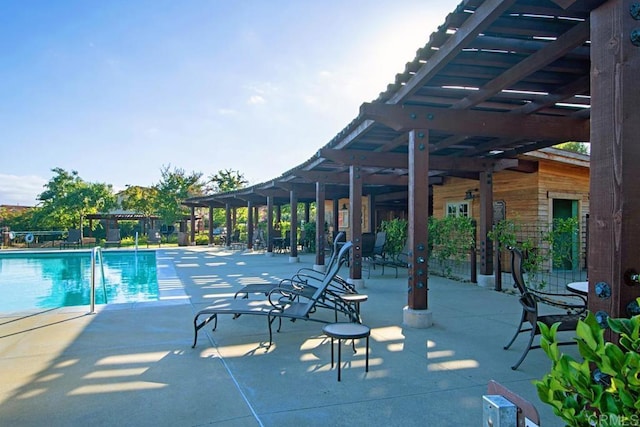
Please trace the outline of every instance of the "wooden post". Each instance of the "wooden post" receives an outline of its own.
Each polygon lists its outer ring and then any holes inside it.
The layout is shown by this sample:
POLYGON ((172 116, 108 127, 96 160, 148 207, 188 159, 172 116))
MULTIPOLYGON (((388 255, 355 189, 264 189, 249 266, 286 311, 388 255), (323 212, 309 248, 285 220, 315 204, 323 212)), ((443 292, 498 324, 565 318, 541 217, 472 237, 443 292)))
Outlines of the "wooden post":
POLYGON ((291 221, 290 222, 290 258, 298 258, 297 239, 298 218, 297 213, 297 195, 295 190, 291 188, 290 193, 291 221))
POLYGON ((604 4, 591 13, 591 125, 590 212, 588 267, 589 289, 588 301, 590 310, 602 319, 605 314, 612 317, 630 317, 627 308, 640 294, 640 285, 629 283, 628 273, 632 271, 640 272, 640 259, 637 254, 640 243, 640 187, 638 183, 638 160, 640 156, 640 145, 637 140, 640 133, 640 85, 637 80, 640 67, 640 47, 632 42, 632 32, 640 30, 640 20, 635 19, 630 12, 631 1, 611 1, 604 4), (596 290, 608 290, 610 294, 596 294, 596 290))
POLYGON ((350 277, 353 281, 362 279, 362 198, 363 176, 362 168, 359 166, 350 165, 350 184, 349 207, 349 228, 351 235, 350 240, 354 243, 351 250, 350 277))
POLYGON ((335 198, 337 199, 333 199, 333 207, 332 211, 333 221, 333 234, 331 240, 332 241, 340 231, 339 228, 338 220, 339 216, 339 199, 335 198))
POLYGON ((324 222, 325 224, 325 207, 326 189, 324 183, 316 182, 316 237, 315 235, 316 243, 316 266, 324 266, 325 262, 325 243, 327 239, 325 233, 324 222))
POLYGON ((247 201, 247 249, 253 249, 254 241, 254 236, 253 205, 251 201, 247 201))
POLYGON ((231 208, 230 204, 227 203, 225 206, 226 222, 226 227, 225 246, 230 248, 231 244, 231 236, 233 232, 232 220, 231 215, 231 208))
POLYGON ((213 245, 214 244, 213 235, 213 228, 214 230, 213 223, 213 219, 214 209, 213 205, 210 205, 208 211, 208 218, 209 224, 208 235, 208 239, 209 245, 213 245))
POLYGON ((273 197, 268 195, 267 200, 267 254, 273 254, 273 243, 274 231, 273 222, 274 218, 273 211, 273 197))
MULTIPOLYGON (((493 262, 493 245, 492 240, 488 238, 488 233, 491 231, 493 222, 493 171, 485 171, 480 173, 480 214, 479 233, 481 262, 480 269, 480 274, 485 275, 489 275, 493 274, 494 267, 493 262)), ((495 290, 500 291, 501 287, 496 283, 495 290)))
POLYGON ((369 204, 368 215, 369 231, 374 233, 378 230, 376 230, 375 199, 375 194, 371 193, 370 193, 368 197, 369 204))
POLYGON ((196 232, 195 223, 195 208, 193 205, 190 209, 190 244, 195 244, 195 230, 196 232))
POLYGON ((408 156, 409 166, 409 195, 408 210, 409 224, 408 237, 411 250, 408 283, 408 308, 415 310, 426 310, 428 306, 428 225, 428 204, 429 188, 428 183, 429 161, 429 138, 427 129, 417 129, 409 132, 408 156))

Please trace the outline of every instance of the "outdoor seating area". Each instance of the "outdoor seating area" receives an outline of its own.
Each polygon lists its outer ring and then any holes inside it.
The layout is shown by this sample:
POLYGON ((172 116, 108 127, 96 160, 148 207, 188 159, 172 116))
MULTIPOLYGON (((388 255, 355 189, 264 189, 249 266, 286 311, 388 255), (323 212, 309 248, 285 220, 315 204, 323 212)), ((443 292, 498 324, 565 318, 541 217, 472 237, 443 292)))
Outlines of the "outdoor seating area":
MULTIPOLYGON (((335 257, 335 261, 323 277, 315 280, 307 275, 303 280, 298 272, 292 279, 285 279, 272 286, 265 298, 257 300, 246 298, 225 298, 217 300, 197 313, 194 318, 194 338, 193 347, 197 346, 198 331, 212 321, 214 322, 213 330, 217 329, 218 316, 222 314, 229 314, 237 318, 243 315, 257 315, 266 317, 269 334, 269 347, 273 342, 272 323, 277 319, 279 333, 282 325, 282 319, 299 320, 307 320, 325 323, 330 323, 331 321, 321 317, 315 312, 319 309, 327 309, 335 315, 336 321, 339 313, 347 316, 349 321, 357 321, 358 317, 350 304, 345 304, 330 287, 334 281, 341 267, 346 261, 352 246, 352 242, 346 242, 335 257), (199 316, 207 316, 203 321, 198 322, 199 316)), ((248 297, 250 290, 245 290, 238 291, 248 297)), ((344 288, 341 292, 345 293, 350 290, 344 288)))
MULTIPOLYGON (((539 403, 532 380, 541 378, 549 369, 549 361, 542 351, 531 352, 517 372, 508 368, 522 351, 518 346, 506 351, 501 348, 511 336, 521 314, 517 296, 434 276, 430 277, 430 307, 437 322, 429 329, 410 328, 402 324, 402 308, 406 303, 406 278, 375 274, 366 283, 366 301, 360 307, 363 324, 370 328, 368 373, 366 367, 365 337, 357 341, 355 354, 350 340, 342 340, 341 381, 337 383, 337 366, 331 367, 331 339, 322 329, 336 320, 330 309, 314 313, 330 323, 287 320, 280 333, 274 331, 273 345, 267 346, 266 316, 221 316, 216 331, 202 327, 197 347, 192 350, 193 316, 214 301, 233 295, 247 283, 259 282, 267 270, 269 279, 287 279, 299 268, 312 269, 314 255, 302 254, 299 265, 293 266, 283 257, 265 257, 262 252, 235 252, 219 247, 157 248, 161 292, 167 293, 160 301, 138 304, 98 305, 97 314, 87 316, 87 306, 48 311, 26 317, 4 313, 0 322, 0 374, 4 380, 0 390, 0 410, 7 425, 69 425, 79 419, 91 419, 95 424, 161 425, 196 425, 217 424, 283 426, 344 425, 342 420, 353 420, 354 411, 358 413, 358 423, 376 425, 382 422, 407 426, 463 426, 480 424, 482 417, 482 397, 492 379, 536 405, 544 427, 563 426, 548 407, 539 403), (280 393, 274 401, 274 390, 300 390, 300 393, 280 393), (203 393, 203 383, 215 383, 203 393), (180 395, 180 405, 166 404, 175 400, 180 395), (109 410, 117 403, 119 411, 109 410)), ((337 274, 345 278, 349 273, 344 265, 337 274)), ((248 300, 263 300, 263 295, 251 295, 248 300)), ((575 345, 566 349, 577 353, 575 345)))
MULTIPOLYGON (((64 260, 42 271, 58 269, 64 280, 53 285, 80 297, 92 296, 90 314, 84 306, 51 307, 53 290, 28 307, 0 314, 0 424, 65 426, 86 423, 101 425, 331 426, 336 425, 444 426, 503 425, 483 420, 486 393, 516 402, 520 427, 529 413, 529 425, 556 427, 582 422, 608 424, 618 400, 637 411, 637 401, 619 380, 630 364, 609 341, 617 341, 635 357, 639 345, 627 345, 626 319, 640 312, 640 265, 635 265, 635 219, 640 213, 633 161, 639 120, 637 70, 640 63, 640 4, 607 0, 465 1, 454 7, 376 98, 360 103, 353 118, 311 148, 310 155, 270 178, 267 168, 249 168, 252 177, 231 169, 208 177, 199 171, 181 180, 189 190, 175 191, 162 183, 140 191, 126 190, 117 209, 109 196, 87 205, 97 214, 64 206, 80 217, 60 224, 58 236, 40 246, 39 226, 4 232, 2 244, 29 251, 48 250, 64 260), (113 277, 126 287, 125 276, 141 277, 147 295, 115 304, 105 278, 113 277), (104 250, 107 257, 132 252, 131 271, 116 275, 97 246, 135 250, 104 250), (75 264, 91 267, 90 289, 68 282, 75 264), (95 311, 96 273, 102 273, 102 302, 95 311), (579 386, 561 387, 556 379, 575 379, 579 386), (141 254, 154 257, 143 273, 141 254), (551 372, 556 377, 541 385, 541 379, 551 372), (238 175, 228 185, 217 181, 238 175), (146 213, 122 213, 133 207, 146 213)), ((280 120, 252 141, 277 141, 262 145, 296 157, 277 142, 297 134, 281 125, 300 121, 280 120)), ((301 94, 265 104, 271 107, 312 98, 318 88, 289 79, 280 92, 301 94)), ((243 120, 222 120, 223 125, 258 128, 264 115, 242 114, 243 120)), ((337 112, 344 102, 322 102, 323 110, 337 112)), ((257 100, 244 89, 235 99, 257 100)), ((71 202, 79 197, 54 198, 71 202)), ((186 161, 210 159, 204 155, 186 161)))

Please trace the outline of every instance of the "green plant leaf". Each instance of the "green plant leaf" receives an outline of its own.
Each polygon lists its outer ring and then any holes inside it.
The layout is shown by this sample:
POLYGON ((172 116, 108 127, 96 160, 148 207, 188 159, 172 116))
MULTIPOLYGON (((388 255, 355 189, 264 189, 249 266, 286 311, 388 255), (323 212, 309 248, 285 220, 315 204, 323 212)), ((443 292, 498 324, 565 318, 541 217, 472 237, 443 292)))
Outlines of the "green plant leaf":
POLYGON ((597 339, 594 335, 591 327, 585 322, 579 321, 577 325, 576 332, 577 336, 582 339, 587 346, 591 349, 595 351, 598 347, 598 343, 597 339))

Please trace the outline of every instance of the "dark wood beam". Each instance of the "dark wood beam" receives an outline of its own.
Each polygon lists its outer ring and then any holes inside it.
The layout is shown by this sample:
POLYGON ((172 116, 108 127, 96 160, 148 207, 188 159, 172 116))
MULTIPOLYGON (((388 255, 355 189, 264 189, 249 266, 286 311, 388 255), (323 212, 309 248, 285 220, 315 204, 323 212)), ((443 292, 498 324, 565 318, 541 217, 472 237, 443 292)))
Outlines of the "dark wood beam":
POLYGON ((554 105, 556 103, 564 100, 577 94, 582 94, 588 92, 590 83, 590 76, 585 76, 578 79, 567 85, 562 87, 550 94, 541 101, 537 101, 531 102, 521 107, 515 109, 510 112, 512 114, 529 114, 554 105))
POLYGON ((448 133, 479 136, 520 138, 524 139, 556 141, 559 143, 569 141, 589 141, 589 120, 569 117, 532 115, 522 116, 508 116, 503 113, 479 111, 430 108, 407 105, 403 106, 374 103, 364 103, 360 108, 361 117, 374 120, 387 126, 397 131, 407 131, 419 127, 440 130, 448 133))
POLYGON ((528 56, 517 64, 486 84, 477 91, 454 104, 453 109, 465 109, 478 104, 504 89, 509 87, 529 75, 558 59, 589 39, 590 29, 589 22, 585 21, 572 28, 546 47, 528 56))
POLYGON ((439 71, 448 64, 465 47, 515 3, 515 0, 485 0, 465 22, 458 29, 455 34, 450 37, 416 73, 413 77, 392 96, 388 102, 391 104, 399 103, 411 96, 423 86, 424 82, 429 80, 439 71))
MULTIPOLYGON (((295 171, 295 175, 308 180, 311 182, 321 182, 327 184, 340 184, 349 185, 349 174, 342 172, 337 173, 333 172, 300 171, 295 171)), ((363 183, 366 185, 407 185, 408 181, 405 175, 388 174, 363 174, 363 183)))
MULTIPOLYGON (((319 152, 319 156, 340 164, 349 165, 355 165, 379 167, 408 169, 409 164, 407 155, 402 153, 382 153, 359 150, 339 150, 323 148, 319 152)), ((485 171, 490 169, 495 171, 516 166, 518 161, 515 159, 495 159, 460 157, 438 156, 429 156, 429 166, 431 170, 439 170, 446 171, 450 170, 481 171, 485 171)))
POLYGON ((551 1, 559 6, 564 9, 566 9, 568 8, 575 3, 576 0, 551 0, 551 1))

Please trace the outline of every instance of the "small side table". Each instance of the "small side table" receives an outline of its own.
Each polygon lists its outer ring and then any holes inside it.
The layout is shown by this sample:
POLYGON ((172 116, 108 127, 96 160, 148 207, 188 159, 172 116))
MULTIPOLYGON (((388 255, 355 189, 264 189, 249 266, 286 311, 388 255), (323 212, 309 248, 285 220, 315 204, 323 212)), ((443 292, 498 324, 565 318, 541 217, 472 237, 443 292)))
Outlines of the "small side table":
POLYGON ((366 359, 365 372, 368 372, 369 364, 369 347, 370 327, 356 323, 339 322, 326 325, 323 328, 323 332, 331 338, 331 368, 333 368, 334 362, 334 338, 338 340, 338 381, 341 381, 341 341, 344 339, 353 339, 366 338, 366 359))
MULTIPOLYGON (((361 323, 360 310, 360 303, 367 301, 368 297, 367 295, 354 293, 355 294, 340 294, 339 297, 341 300, 348 304, 354 304, 358 322, 361 323)), ((336 322, 337 320, 337 311, 336 313, 336 322)))

